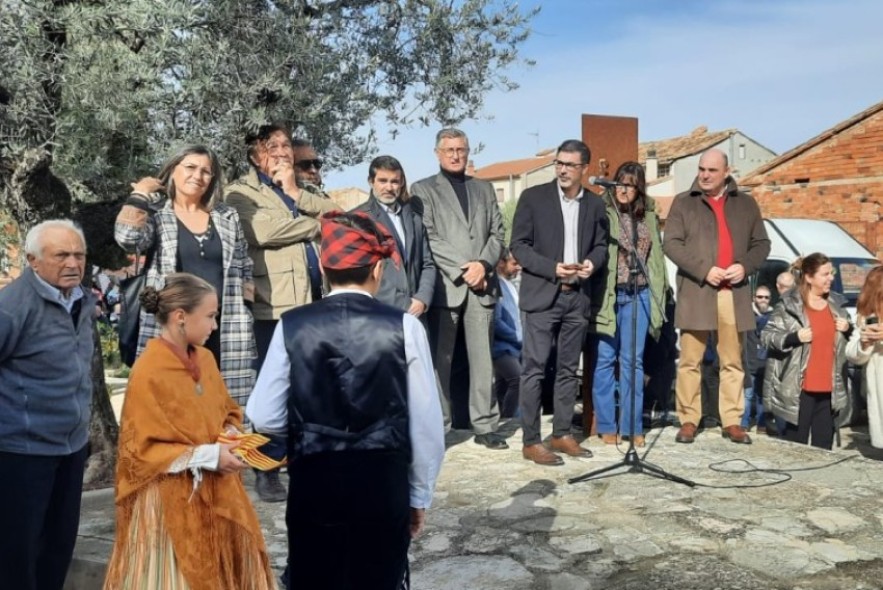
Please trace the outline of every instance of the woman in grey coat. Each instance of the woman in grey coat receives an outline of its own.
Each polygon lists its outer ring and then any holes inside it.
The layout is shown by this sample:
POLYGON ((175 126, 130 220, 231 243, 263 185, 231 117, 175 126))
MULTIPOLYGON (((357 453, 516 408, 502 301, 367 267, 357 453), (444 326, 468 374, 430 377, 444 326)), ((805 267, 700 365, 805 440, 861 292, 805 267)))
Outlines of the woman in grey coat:
POLYGON ((800 277, 797 286, 785 293, 773 312, 761 335, 762 343, 769 351, 763 390, 769 393, 769 405, 775 417, 786 422, 785 438, 791 441, 806 444, 811 436, 812 446, 830 449, 833 443, 834 415, 846 406, 846 345, 851 327, 848 315, 844 309, 842 296, 829 291, 834 276, 832 263, 823 253, 812 253, 800 261, 800 277))

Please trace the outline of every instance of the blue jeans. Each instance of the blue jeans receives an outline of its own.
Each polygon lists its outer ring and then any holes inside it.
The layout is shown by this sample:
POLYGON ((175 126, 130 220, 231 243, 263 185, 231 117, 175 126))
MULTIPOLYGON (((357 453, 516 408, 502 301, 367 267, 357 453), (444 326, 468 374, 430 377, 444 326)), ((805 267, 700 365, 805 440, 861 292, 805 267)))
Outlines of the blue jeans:
POLYGON ((643 352, 649 327, 650 307, 650 292, 647 287, 635 294, 631 294, 622 289, 617 289, 614 307, 616 328, 614 336, 598 335, 598 352, 593 384, 593 400, 596 417, 597 431, 602 434, 616 434, 616 395, 617 385, 614 372, 617 359, 619 363, 620 434, 642 434, 643 430, 641 415, 643 404, 644 374, 643 365, 643 352), (637 418, 632 432, 631 396, 633 371, 636 381, 634 390, 637 418), (632 335, 633 301, 637 297, 637 333, 633 348, 632 335), (633 349, 635 362, 633 368, 633 349))
POLYGON ((755 407, 756 426, 759 428, 766 428, 763 400, 763 372, 758 375, 752 375, 753 387, 746 387, 744 390, 744 411, 741 424, 742 428, 748 428, 750 424, 750 420, 752 416, 752 407, 755 407))

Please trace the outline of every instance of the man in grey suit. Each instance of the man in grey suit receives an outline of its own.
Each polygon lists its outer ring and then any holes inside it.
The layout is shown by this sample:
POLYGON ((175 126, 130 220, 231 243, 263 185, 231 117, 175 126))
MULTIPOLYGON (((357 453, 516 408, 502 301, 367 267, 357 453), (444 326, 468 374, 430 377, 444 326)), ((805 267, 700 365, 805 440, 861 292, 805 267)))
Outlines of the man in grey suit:
POLYGON ((401 163, 392 156, 384 155, 376 158, 370 163, 368 181, 372 188, 368 201, 355 209, 366 213, 387 228, 394 237, 402 262, 399 268, 391 259, 386 259, 379 288, 375 296, 377 300, 402 309, 419 318, 423 318, 432 300, 437 273, 422 220, 407 198, 405 175, 401 163))
POLYGON ((493 367, 491 353, 494 308, 497 288, 495 267, 502 251, 504 231, 492 184, 465 175, 469 151, 468 137, 461 130, 449 128, 437 133, 435 150, 441 169, 438 174, 416 182, 412 187, 413 198, 423 206, 423 220, 434 259, 439 270, 429 314, 429 334, 435 367, 441 385, 443 410, 446 430, 451 426, 450 386, 451 366, 459 323, 463 322, 469 370, 469 412, 476 443, 491 449, 505 449, 509 447, 502 437, 496 434, 500 413, 492 388, 493 367))

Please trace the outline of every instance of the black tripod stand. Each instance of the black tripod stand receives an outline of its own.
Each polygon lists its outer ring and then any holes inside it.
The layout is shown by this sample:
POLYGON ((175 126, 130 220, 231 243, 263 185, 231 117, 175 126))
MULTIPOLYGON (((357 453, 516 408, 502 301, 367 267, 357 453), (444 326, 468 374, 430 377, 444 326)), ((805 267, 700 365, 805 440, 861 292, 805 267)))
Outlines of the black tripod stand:
MULTIPOLYGON (((635 433, 639 414, 636 410, 637 346, 639 300, 638 295, 638 275, 643 275, 648 286, 650 281, 649 274, 645 265, 638 254, 638 235, 637 220, 634 213, 634 201, 630 202, 631 235, 631 243, 628 248, 629 252, 629 281, 633 296, 630 304, 632 308, 631 329, 632 334, 631 345, 631 390, 628 394, 631 412, 631 432, 627 451, 621 462, 586 473, 568 480, 572 484, 592 479, 622 467, 628 467, 627 473, 641 473, 693 487, 695 483, 690 480, 671 474, 659 467, 644 461, 638 454, 635 447, 635 433)), ((626 245, 622 240, 625 225, 614 194, 611 198, 620 223, 620 247, 626 245)), ((620 400, 626 392, 620 392, 620 400)), ((664 311, 664 305, 660 308, 664 311)))

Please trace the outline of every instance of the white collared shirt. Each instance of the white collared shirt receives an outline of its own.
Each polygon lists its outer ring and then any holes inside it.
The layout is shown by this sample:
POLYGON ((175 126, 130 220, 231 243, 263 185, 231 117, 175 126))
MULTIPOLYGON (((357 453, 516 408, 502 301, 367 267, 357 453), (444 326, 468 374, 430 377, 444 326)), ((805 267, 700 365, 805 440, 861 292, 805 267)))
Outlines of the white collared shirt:
MULTIPOLYGON (((409 470, 410 504, 412 508, 426 508, 430 506, 435 485, 444 455, 444 430, 438 390, 425 329, 417 318, 409 314, 403 314, 403 328, 407 371, 409 428, 411 444, 412 458, 409 470)), ((282 322, 278 322, 267 355, 247 404, 246 413, 256 431, 271 434, 287 434, 290 362, 285 346, 282 322)), ((371 297, 367 292, 354 289, 334 289, 326 297, 349 293, 356 293, 371 297)))
MULTIPOLYGON (((388 215, 392 221, 394 229, 398 236, 404 250, 406 244, 405 235, 402 219, 402 205, 397 201, 390 205, 384 203, 378 199, 378 203, 388 215)), ((408 254, 404 251, 401 253, 403 258, 408 254)))
POLYGON ((579 263, 578 241, 580 200, 584 197, 584 190, 581 186, 579 193, 572 199, 566 197, 560 185, 556 183, 560 199, 560 205, 564 222, 564 238, 563 263, 568 264, 579 263))

